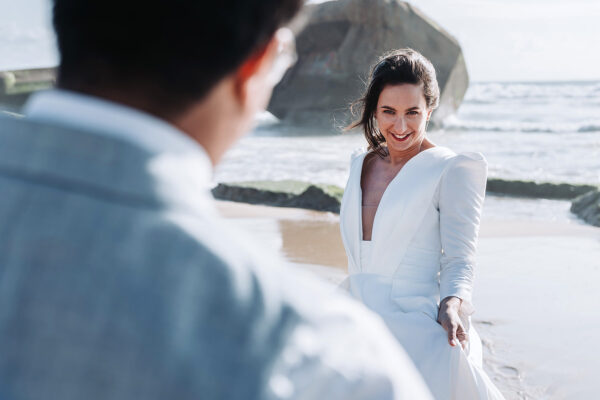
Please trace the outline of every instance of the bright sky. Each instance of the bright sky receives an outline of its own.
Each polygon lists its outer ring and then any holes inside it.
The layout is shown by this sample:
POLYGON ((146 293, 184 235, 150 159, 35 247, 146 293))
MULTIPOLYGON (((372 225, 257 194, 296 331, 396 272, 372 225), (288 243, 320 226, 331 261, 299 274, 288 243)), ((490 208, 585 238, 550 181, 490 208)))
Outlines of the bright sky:
POLYGON ((457 38, 462 47, 472 80, 477 81, 532 81, 579 80, 600 80, 600 0, 416 0, 411 2, 457 38))
MULTIPOLYGON (((463 49, 472 81, 517 81, 600 80, 600 0, 415 0, 411 2, 457 38, 463 49)), ((0 0, 0 70, 55 65, 58 59, 50 22, 50 0, 0 0)))

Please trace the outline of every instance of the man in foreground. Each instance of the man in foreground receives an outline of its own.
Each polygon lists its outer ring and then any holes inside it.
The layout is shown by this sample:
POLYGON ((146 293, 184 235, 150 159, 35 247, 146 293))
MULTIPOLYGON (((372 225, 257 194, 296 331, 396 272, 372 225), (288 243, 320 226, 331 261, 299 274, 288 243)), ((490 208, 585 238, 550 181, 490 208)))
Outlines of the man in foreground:
POLYGON ((272 399, 297 398, 332 399, 418 399, 430 397, 419 375, 380 321, 366 310, 264 254, 260 247, 230 228, 216 214, 209 191, 211 168, 249 127, 255 113, 265 107, 273 88, 292 56, 289 32, 278 29, 292 18, 302 3, 298 0, 240 0, 223 3, 186 0, 149 2, 54 0, 54 21, 61 56, 58 89, 38 94, 25 106, 26 119, 0 118, 0 354, 0 392, 2 399, 272 399))

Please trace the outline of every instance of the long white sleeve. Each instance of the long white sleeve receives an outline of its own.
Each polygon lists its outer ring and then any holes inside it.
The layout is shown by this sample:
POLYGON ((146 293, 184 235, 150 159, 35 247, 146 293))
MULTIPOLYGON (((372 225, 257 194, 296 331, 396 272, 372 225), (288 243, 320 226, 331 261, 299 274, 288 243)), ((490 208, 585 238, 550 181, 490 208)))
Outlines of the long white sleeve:
POLYGON ((447 168, 440 184, 439 193, 440 231, 443 254, 441 260, 440 283, 440 299, 450 296, 455 296, 463 299, 462 310, 465 314, 470 314, 474 311, 472 303, 472 288, 474 273, 476 249, 481 214, 485 193, 487 173, 487 164, 483 156, 479 152, 457 155, 447 168))

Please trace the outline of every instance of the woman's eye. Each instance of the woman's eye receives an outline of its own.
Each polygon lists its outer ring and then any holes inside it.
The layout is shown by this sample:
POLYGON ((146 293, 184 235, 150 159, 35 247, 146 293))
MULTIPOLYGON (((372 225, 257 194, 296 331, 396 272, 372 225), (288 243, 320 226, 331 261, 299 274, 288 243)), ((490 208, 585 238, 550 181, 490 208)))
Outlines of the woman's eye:
POLYGON ((409 115, 414 116, 419 114, 418 111, 410 111, 406 114, 409 115))
POLYGON ((386 109, 387 110, 383 110, 383 113, 392 115, 396 113, 392 110, 386 109))

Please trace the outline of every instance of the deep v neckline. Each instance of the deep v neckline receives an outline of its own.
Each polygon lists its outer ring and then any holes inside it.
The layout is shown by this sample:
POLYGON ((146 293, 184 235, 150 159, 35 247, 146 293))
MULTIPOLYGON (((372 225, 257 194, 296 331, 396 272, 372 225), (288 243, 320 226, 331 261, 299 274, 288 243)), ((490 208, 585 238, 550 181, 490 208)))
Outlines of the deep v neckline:
MULTIPOLYGON (((423 154, 439 147, 435 146, 421 151, 407 161, 402 167, 394 176, 390 181, 384 190, 379 202, 376 208, 373 219, 371 231, 371 243, 373 240, 373 236, 380 207, 389 189, 395 182, 409 164, 423 154)), ((359 188, 359 229, 360 240, 362 241, 364 236, 363 233, 363 222, 362 201, 363 197, 362 180, 364 163, 365 159, 369 152, 366 152, 360 161, 359 188)))

